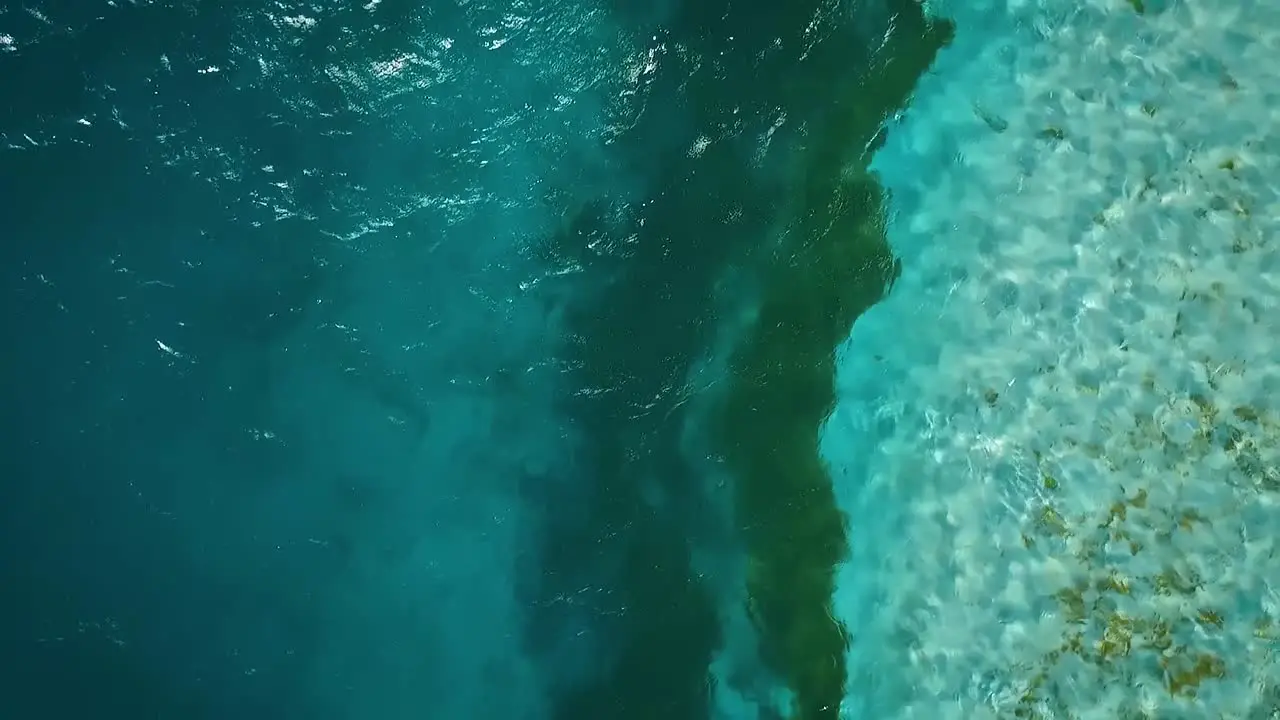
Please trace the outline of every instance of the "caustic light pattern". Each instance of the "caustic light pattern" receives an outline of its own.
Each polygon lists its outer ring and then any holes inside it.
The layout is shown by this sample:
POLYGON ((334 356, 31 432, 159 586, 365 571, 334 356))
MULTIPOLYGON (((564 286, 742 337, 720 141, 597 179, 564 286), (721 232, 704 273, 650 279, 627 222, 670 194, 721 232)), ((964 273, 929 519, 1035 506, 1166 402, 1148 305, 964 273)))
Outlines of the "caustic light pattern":
POLYGON ((840 569, 834 609, 851 630, 845 716, 863 718, 1264 718, 1280 708, 1276 639, 1280 634, 1280 562, 1275 555, 1280 497, 1280 314, 1280 134, 1280 6, 1262 2, 1119 0, 1020 2, 935 2, 930 11, 956 20, 958 39, 919 86, 911 108, 874 161, 897 211, 888 234, 904 270, 888 298, 858 321, 841 356, 839 406, 824 430, 824 445, 850 525, 851 558, 840 569))

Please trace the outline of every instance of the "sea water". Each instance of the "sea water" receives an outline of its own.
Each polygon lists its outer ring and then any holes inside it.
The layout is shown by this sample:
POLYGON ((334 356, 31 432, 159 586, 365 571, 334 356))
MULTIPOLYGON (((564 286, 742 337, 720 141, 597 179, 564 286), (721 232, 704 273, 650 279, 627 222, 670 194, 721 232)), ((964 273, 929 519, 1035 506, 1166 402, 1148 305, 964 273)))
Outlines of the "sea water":
MULTIPOLYGON (((726 263, 761 236, 777 188, 759 151, 785 114, 786 61, 763 83, 749 71, 783 32, 788 59, 800 53, 813 10, 721 6, 480 3, 227 6, 109 2, 5 8, 0 20, 6 289, 5 436, 11 465, 3 509, 7 714, 17 717, 527 718, 705 716, 711 712, 709 666, 721 639, 718 597, 737 597, 728 570, 740 555, 706 483, 684 459, 682 409, 695 393, 684 382, 716 330, 710 302, 726 263)), ((765 682, 748 657, 736 673, 746 685, 765 682)))
POLYGON ((644 83, 644 56, 601 9, 583 6, 349 4, 200 7, 181 3, 7 7, 2 17, 6 277, 12 495, 6 497, 6 717, 542 718, 558 684, 570 685, 610 651, 588 628, 600 591, 589 583, 545 594, 538 579, 541 523, 571 523, 582 512, 567 501, 542 510, 574 480, 570 429, 553 404, 576 389, 564 387, 559 288, 576 269, 536 248, 600 192, 622 205, 631 201, 632 175, 601 168, 608 123, 626 120, 626 105, 607 117, 606 105, 644 83), (567 607, 544 669, 526 651, 528 606, 567 607))
POLYGON ((890 237, 904 270, 889 297, 859 320, 842 352, 841 405, 826 428, 826 452, 836 466, 856 468, 857 481, 840 487, 854 539, 835 604, 852 629, 847 717, 917 718, 1270 717, 1276 712, 1274 522, 1276 417, 1270 401, 1276 390, 1277 224, 1276 66, 1265 59, 1280 41, 1280 15, 1268 4, 1203 2, 936 3, 931 10, 957 19, 957 42, 943 53, 873 163, 896 200, 890 237))
POLYGON ((1270 508, 1274 497, 1275 198, 1276 12, 1263 2, 930 2, 922 12, 956 31, 935 58, 916 3, 381 3, 355 4, 50 3, 0 9, 0 236, 6 289, 0 587, 4 717, 525 718, 1264 717, 1275 709, 1270 508), (843 517, 838 570, 828 598, 801 507, 830 518, 786 463, 814 469, 843 517), (822 466, 780 440, 822 423, 822 466), (805 259, 851 245, 867 266, 824 268, 805 259))

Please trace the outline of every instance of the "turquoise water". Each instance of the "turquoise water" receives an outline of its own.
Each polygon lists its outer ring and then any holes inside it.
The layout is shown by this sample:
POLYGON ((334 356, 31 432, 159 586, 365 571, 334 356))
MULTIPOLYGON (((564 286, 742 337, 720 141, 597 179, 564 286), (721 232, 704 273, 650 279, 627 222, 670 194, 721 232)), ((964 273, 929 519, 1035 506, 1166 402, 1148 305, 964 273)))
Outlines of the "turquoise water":
POLYGON ((864 651, 850 653, 849 717, 1117 717, 1132 718, 1270 717, 1276 712, 1274 519, 1277 278, 1273 242, 1276 230, 1275 66, 1261 59, 1276 46, 1280 17, 1270 5, 1247 3, 939 3, 931 10, 956 18, 958 35, 917 88, 913 105, 872 162, 896 201, 889 237, 904 269, 889 296, 859 320, 841 354, 841 404, 825 428, 824 451, 834 466, 864 482, 841 485, 841 504, 869 539, 894 538, 891 552, 879 541, 856 545, 841 574, 835 610, 859 628, 864 651))
POLYGON ((377 0, 363 4, 53 3, 0 8, 0 233, 4 237, 3 480, 0 484, 0 701, 4 718, 609 719, 1266 717, 1276 706, 1271 506, 1275 498, 1275 220, 1277 12, 1258 2, 679 2, 424 3, 377 0))

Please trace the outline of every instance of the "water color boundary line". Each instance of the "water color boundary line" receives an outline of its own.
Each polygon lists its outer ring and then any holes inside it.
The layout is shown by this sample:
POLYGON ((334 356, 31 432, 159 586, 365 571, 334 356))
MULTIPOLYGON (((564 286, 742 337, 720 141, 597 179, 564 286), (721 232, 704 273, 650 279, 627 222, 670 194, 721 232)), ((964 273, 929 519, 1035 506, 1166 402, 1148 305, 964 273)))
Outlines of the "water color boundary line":
MULTIPOLYGON (((681 391, 720 327, 714 290, 729 265, 755 276, 747 282, 762 289, 756 322, 727 361, 732 377, 709 439, 735 478, 734 507, 754 572, 746 588, 770 679, 751 669, 748 685, 780 679, 791 689, 793 718, 835 718, 843 690, 844 630, 831 619, 832 576, 843 551, 844 529, 818 450, 818 431, 835 398, 833 350, 861 311, 881 297, 894 269, 883 235, 882 193, 872 177, 857 170, 886 119, 896 113, 951 31, 945 23, 927 24, 916 2, 898 0, 888 4, 896 18, 886 47, 861 71, 836 39, 804 47, 805 31, 819 9, 769 3, 769 19, 757 12, 726 17, 700 4, 681 5, 689 15, 672 22, 691 49, 669 57, 652 83, 686 86, 678 95, 692 121, 683 147, 698 146, 700 155, 668 159, 652 181, 642 225, 602 200, 587 204, 552 242, 556 252, 578 257, 594 276, 614 278, 597 299, 567 312, 567 323, 583 341, 568 354, 586 392, 573 405, 591 455, 584 460, 597 490, 589 525, 556 527, 554 544, 565 551, 549 562, 556 587, 573 588, 575 575, 596 573, 597 557, 626 559, 610 603, 625 608, 609 631, 622 656, 597 679, 558 697, 553 717, 706 718, 712 701, 707 667, 725 644, 717 620, 721 578, 702 573, 695 557, 708 521, 720 512, 680 447, 696 414, 681 391), (781 147, 764 162, 785 165, 790 188, 750 166, 754 131, 766 134, 778 108, 790 110, 799 157, 781 147), (626 257, 597 256, 586 247, 595 237, 635 232, 626 257), (837 99, 827 94, 832 70, 849 83, 837 99), (790 39, 782 51, 769 53, 778 35, 790 39), (800 404, 788 400, 798 387, 806 394, 800 404)), ((669 122, 638 129, 636 148, 620 141, 619 153, 652 153, 646 134, 673 132, 669 122)))
POLYGON ((917 2, 891 2, 892 24, 884 44, 857 82, 838 89, 795 160, 795 186, 777 227, 777 243, 757 249, 750 265, 759 271, 760 298, 756 316, 729 357, 729 380, 714 445, 734 478, 734 512, 748 552, 747 588, 749 612, 759 634, 764 663, 784 682, 792 697, 785 715, 797 719, 838 718, 845 688, 848 629, 832 612, 836 568, 845 557, 849 533, 819 446, 820 429, 835 405, 835 348, 847 337, 857 317, 882 297, 897 272, 885 235, 885 197, 875 177, 865 170, 870 153, 889 118, 904 107, 918 79, 953 35, 948 21, 927 21, 917 2))

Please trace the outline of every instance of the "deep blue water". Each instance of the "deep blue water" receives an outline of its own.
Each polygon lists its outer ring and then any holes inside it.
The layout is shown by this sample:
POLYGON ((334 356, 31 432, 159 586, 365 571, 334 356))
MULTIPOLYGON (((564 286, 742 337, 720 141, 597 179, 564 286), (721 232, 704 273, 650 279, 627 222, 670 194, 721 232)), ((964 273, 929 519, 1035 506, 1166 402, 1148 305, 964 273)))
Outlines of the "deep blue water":
POLYGON ((725 268, 752 244, 765 243, 788 184, 787 150, 825 109, 823 89, 863 67, 887 20, 878 6, 809 2, 424 3, 385 0, 364 5, 133 2, 5 5, 0 19, 0 250, 3 254, 3 482, 0 489, 0 717, 27 718, 711 718, 709 661, 723 640, 712 598, 690 582, 740 553, 708 481, 683 453, 681 387, 719 336, 725 268))

